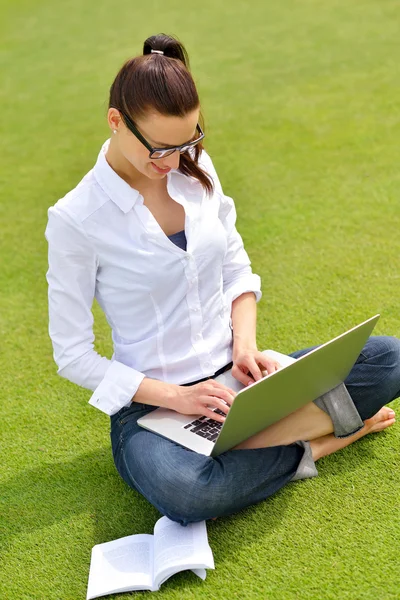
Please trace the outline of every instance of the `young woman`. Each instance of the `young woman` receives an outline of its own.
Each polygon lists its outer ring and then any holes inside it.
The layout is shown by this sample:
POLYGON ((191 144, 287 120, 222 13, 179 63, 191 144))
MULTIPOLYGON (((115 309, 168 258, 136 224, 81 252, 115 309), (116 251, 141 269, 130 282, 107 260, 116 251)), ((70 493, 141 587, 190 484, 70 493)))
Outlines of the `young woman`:
MULTIPOLYGON (((261 295, 259 277, 253 273, 240 236, 235 227, 236 213, 232 199, 225 196, 209 155, 204 151, 199 99, 183 45, 163 33, 145 40, 143 54, 125 62, 111 86, 108 119, 112 137, 103 146, 94 167, 72 191, 50 208, 46 235, 49 245, 49 293, 50 333, 59 375, 93 391, 90 403, 111 416, 111 440, 116 467, 127 484, 144 495, 160 512, 183 524, 229 514, 268 497, 289 481, 317 475, 315 461, 370 433, 394 424, 394 412, 384 406, 400 394, 400 341, 391 337, 370 337, 340 392, 333 400, 329 393, 215 459, 203 456, 137 426, 137 419, 160 405, 185 414, 201 414, 222 421, 225 417, 212 412, 216 407, 226 414, 236 393, 212 378, 231 367, 233 376, 245 386, 261 378, 263 370, 272 372, 280 366, 256 348, 256 303, 261 295), (112 361, 95 353, 91 305, 96 297, 112 329, 114 353, 112 361)), ((296 358, 308 350, 292 353, 296 358)))

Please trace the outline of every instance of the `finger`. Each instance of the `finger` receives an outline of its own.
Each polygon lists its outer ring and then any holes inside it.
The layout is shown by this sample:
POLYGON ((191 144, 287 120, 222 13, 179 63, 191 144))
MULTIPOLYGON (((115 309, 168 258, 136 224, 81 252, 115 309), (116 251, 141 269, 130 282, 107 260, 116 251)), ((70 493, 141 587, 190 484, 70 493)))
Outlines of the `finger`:
POLYGON ((269 370, 265 368, 265 369, 262 370, 263 376, 267 376, 268 375, 276 372, 276 371, 280 370, 280 366, 278 366, 274 365, 270 367, 269 370))
POLYGON ((261 366, 263 370, 267 371, 268 374, 272 373, 279 369, 281 366, 278 362, 260 353, 260 354, 261 355, 257 356, 257 361, 260 366, 261 366))
POLYGON ((217 413, 207 406, 205 406, 204 405, 202 414, 208 418, 209 418, 222 423, 225 421, 226 417, 217 413))
POLYGON ((253 359, 249 361, 249 369, 254 381, 258 381, 263 377, 261 369, 257 363, 254 359, 253 359))
POLYGON ((227 389, 214 388, 212 392, 212 395, 224 401, 230 405, 232 404, 236 396, 236 393, 227 389))
MULTIPOLYGON (((215 394, 215 388, 225 391, 228 395, 232 397, 232 401, 236 396, 237 392, 221 383, 214 380, 210 380, 210 382, 213 386, 214 389, 213 394, 215 394)), ((218 394, 216 395, 219 395, 219 391, 218 394)))
POLYGON ((254 383, 254 379, 248 375, 244 373, 243 372, 239 367, 235 365, 232 369, 232 376, 245 386, 249 385, 250 383, 254 383))
POLYGON ((234 396, 225 390, 216 390, 214 389, 212 393, 209 395, 219 399, 224 403, 229 405, 230 406, 232 405, 234 400, 234 396))
POLYGON ((216 397, 213 402, 211 406, 209 401, 207 404, 213 408, 216 408, 222 411, 225 415, 228 414, 230 407, 228 404, 216 397))
POLYGON ((222 402, 223 405, 228 405, 229 406, 233 403, 235 394, 234 395, 226 388, 222 388, 214 386, 212 382, 208 382, 200 385, 202 385, 200 390, 201 400, 206 404, 213 404, 214 399, 217 399, 222 402))

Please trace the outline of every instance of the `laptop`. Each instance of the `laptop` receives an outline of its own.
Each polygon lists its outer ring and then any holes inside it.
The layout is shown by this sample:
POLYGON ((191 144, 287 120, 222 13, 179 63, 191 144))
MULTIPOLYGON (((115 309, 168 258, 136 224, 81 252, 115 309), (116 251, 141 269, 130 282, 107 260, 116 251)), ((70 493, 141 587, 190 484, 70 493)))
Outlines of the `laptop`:
POLYGON ((140 426, 172 440, 196 452, 214 457, 230 449, 344 382, 352 368, 379 318, 378 314, 297 359, 271 350, 264 352, 277 360, 281 366, 279 370, 264 377, 259 381, 248 387, 234 379, 229 370, 218 376, 216 380, 236 391, 236 395, 223 424, 204 416, 184 415, 166 408, 158 408, 138 420, 140 426))

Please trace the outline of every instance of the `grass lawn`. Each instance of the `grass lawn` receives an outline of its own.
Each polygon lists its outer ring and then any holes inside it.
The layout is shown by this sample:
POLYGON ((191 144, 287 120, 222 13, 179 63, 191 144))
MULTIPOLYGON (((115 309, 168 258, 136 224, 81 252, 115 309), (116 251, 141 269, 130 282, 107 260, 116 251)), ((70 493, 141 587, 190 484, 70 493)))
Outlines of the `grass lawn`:
MULTIPOLYGON (((0 7, 1 80, 0 243, 1 468, 0 515, 3 554, 0 569, 0 597, 5 600, 77 600, 85 597, 92 545, 134 533, 151 532, 159 514, 146 500, 127 488, 115 470, 110 452, 108 417, 86 404, 91 393, 57 377, 47 330, 47 247, 44 236, 48 208, 73 187, 95 162, 99 148, 108 135, 105 119, 108 87, 123 60, 140 52, 145 37, 160 32, 177 34, 187 46, 206 121, 207 145, 225 190, 237 203, 238 224, 256 272, 262 276, 264 296, 259 306, 259 346, 286 352, 327 340, 379 311, 382 316, 375 333, 399 335, 399 151, 400 125, 398 3, 394 0, 302 0, 181 3, 177 0, 140 2, 97 0, 1 0, 0 7)), ((266 502, 207 526, 217 568, 203 583, 191 573, 180 574, 165 584, 157 598, 312 600, 400 599, 399 425, 319 461, 319 478, 290 484, 266 502)), ((111 356, 110 332, 103 317, 95 305, 97 351, 111 356)))

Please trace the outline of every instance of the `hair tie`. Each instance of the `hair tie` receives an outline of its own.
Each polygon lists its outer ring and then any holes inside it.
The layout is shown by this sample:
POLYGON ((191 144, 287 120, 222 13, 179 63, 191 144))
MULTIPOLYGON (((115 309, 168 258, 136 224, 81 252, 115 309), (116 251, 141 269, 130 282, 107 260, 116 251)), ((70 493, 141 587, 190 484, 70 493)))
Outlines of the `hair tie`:
POLYGON ((164 52, 162 51, 151 49, 151 53, 155 53, 159 54, 164 55, 164 52))

